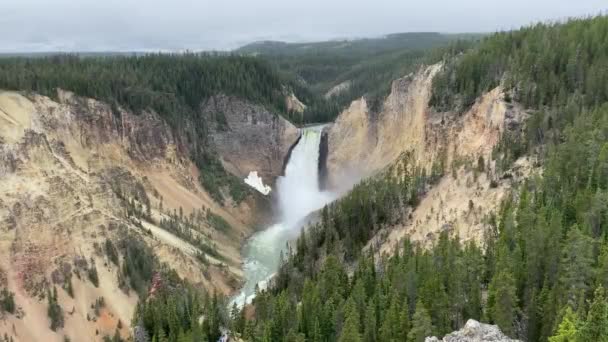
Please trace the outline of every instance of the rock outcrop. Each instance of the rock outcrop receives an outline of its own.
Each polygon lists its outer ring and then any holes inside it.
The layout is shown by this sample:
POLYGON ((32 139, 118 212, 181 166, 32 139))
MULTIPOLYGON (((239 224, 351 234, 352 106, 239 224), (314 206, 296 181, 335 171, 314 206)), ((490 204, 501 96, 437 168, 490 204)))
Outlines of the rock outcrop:
POLYGON ((212 122, 210 136, 215 149, 219 154, 226 169, 241 178, 245 178, 252 171, 257 171, 266 184, 274 184, 274 180, 282 174, 284 158, 288 153, 291 147, 297 140, 299 136, 299 130, 293 125, 282 117, 269 111, 262 106, 249 103, 233 97, 219 95, 209 99, 202 107, 202 111, 206 118, 215 118, 207 121, 212 122))
POLYGON ((287 111, 290 112, 302 113, 306 110, 306 105, 299 100, 292 91, 286 97, 285 102, 287 111))
MULTIPOLYGON (((380 113, 371 112, 364 97, 355 101, 348 108, 340 114, 335 123, 329 130, 328 137, 328 152, 327 167, 330 187, 340 188, 343 179, 356 180, 368 176, 383 168, 393 161, 405 151, 414 150, 419 161, 425 152, 426 123, 429 109, 428 104, 431 92, 432 77, 440 70, 440 65, 434 65, 419 72, 393 81, 390 94, 386 99, 380 113)), ((424 161, 432 156, 424 155, 424 161)))
POLYGON ((325 93, 324 96, 326 99, 330 99, 332 97, 339 95, 350 88, 352 81, 348 80, 334 86, 325 93))
POLYGON ((469 319, 463 328, 457 331, 451 333, 443 337, 443 339, 439 339, 436 337, 427 337, 424 342, 520 342, 520 340, 511 339, 502 333, 497 325, 484 324, 472 319, 469 319))

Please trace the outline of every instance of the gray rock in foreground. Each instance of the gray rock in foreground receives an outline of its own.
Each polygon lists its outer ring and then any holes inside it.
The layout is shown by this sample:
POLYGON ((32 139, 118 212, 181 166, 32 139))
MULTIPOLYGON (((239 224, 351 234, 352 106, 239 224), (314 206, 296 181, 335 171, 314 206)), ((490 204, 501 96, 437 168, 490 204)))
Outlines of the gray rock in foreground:
POLYGON ((520 342, 520 340, 512 339, 502 333, 497 325, 484 324, 470 318, 462 329, 453 332, 447 335, 442 339, 438 339, 437 337, 427 337, 424 342, 485 342, 489 341, 494 342, 520 342))

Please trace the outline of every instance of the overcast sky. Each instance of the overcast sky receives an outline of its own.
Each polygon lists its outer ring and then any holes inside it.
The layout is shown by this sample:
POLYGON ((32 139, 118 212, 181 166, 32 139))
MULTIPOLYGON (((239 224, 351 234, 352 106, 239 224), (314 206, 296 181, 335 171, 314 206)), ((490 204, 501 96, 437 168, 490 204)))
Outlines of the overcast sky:
POLYGON ((608 0, 298 0, 83 0, 0 0, 0 52, 53 51, 76 51, 193 50, 230 49, 257 40, 306 41, 350 37, 377 36, 387 33, 421 31, 460 32, 488 32, 514 28, 541 20, 551 20, 574 16, 597 14, 608 9, 608 0))

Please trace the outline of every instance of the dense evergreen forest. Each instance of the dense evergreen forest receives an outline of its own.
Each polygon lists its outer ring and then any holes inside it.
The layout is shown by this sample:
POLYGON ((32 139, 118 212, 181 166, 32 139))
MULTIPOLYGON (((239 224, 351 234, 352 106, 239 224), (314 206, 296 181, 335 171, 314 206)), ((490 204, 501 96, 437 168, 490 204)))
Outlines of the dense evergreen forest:
POLYGON ((283 82, 267 63, 255 58, 235 56, 199 54, 152 54, 140 56, 105 56, 55 55, 37 58, 0 58, 0 88, 24 91, 33 91, 52 97, 56 96, 56 87, 72 91, 79 95, 96 99, 137 112, 145 110, 154 110, 170 123, 175 124, 185 118, 195 118, 202 101, 211 96, 220 93, 236 96, 266 105, 280 112, 285 110, 284 95, 282 91, 283 82))
POLYGON ((163 278, 166 283, 146 301, 140 302, 136 310, 133 321, 136 325, 135 334, 146 334, 148 340, 153 342, 170 341, 186 342, 193 341, 218 341, 222 333, 221 329, 226 323, 226 304, 216 295, 210 295, 202 292, 194 287, 179 279, 175 274, 167 275, 163 278))
POLYGON ((444 73, 435 79, 433 96, 431 103, 439 109, 446 110, 463 109, 471 105, 479 95, 501 84, 506 88, 515 90, 515 100, 529 107, 536 108, 547 106, 556 107, 565 105, 572 96, 580 97, 580 105, 589 106, 596 106, 608 101, 608 88, 605 81, 608 77, 608 35, 606 34, 608 22, 604 16, 586 19, 574 19, 564 23, 542 23, 515 31, 504 33, 497 33, 484 39, 480 45, 460 58, 453 58, 449 62, 444 73))
POLYGON ((247 54, 256 54, 267 56, 292 56, 315 55, 330 55, 337 57, 359 59, 363 57, 369 57, 382 54, 393 51, 405 49, 426 49, 436 47, 442 44, 447 40, 475 37, 480 36, 475 34, 445 34, 434 32, 409 32, 389 34, 381 37, 352 39, 339 39, 326 41, 314 42, 291 43, 276 41, 263 41, 251 43, 237 49, 236 52, 247 54))
POLYGON ((389 93, 391 81, 397 77, 404 76, 413 71, 422 63, 437 63, 447 51, 433 50, 442 47, 455 53, 462 51, 482 35, 471 34, 444 34, 423 32, 394 34, 379 38, 360 39, 344 41, 340 40, 327 42, 307 43, 260 42, 244 46, 235 52, 254 55, 270 61, 279 70, 285 74, 297 78, 294 87, 298 96, 308 106, 303 117, 306 122, 322 122, 333 121, 340 111, 354 100, 365 95, 374 111, 379 111, 383 98, 389 93), (331 88, 345 82, 349 84, 347 88, 335 95, 328 98, 323 97, 331 88))

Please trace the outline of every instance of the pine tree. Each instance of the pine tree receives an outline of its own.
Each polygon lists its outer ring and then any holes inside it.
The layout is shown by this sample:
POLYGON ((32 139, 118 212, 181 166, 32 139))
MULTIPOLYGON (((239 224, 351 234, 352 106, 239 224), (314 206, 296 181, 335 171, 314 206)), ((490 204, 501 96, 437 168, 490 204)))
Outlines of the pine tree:
POLYGON ((339 342, 363 342, 359 331, 359 316, 356 310, 355 303, 351 300, 349 300, 346 305, 346 313, 345 322, 340 335, 339 342))
POLYGON ((64 327, 64 320, 63 311, 61 307, 57 301, 57 292, 56 287, 54 287, 52 293, 49 289, 47 292, 48 303, 47 314, 50 320, 50 326, 51 330, 55 331, 60 328, 64 327))
POLYGON ((608 142, 605 142, 600 152, 597 163, 598 163, 596 170, 596 181, 598 187, 605 190, 608 189, 608 142))
POLYGON ((67 286, 66 291, 70 297, 74 298, 74 294, 72 282, 71 278, 67 280, 67 286))
POLYGON ((312 330, 310 333, 310 337, 309 341, 312 342, 319 342, 323 341, 323 338, 321 328, 318 317, 315 317, 313 321, 312 330))
POLYGON ((608 242, 604 242, 601 248, 599 257, 598 258, 598 265, 596 278, 596 282, 597 286, 601 286, 604 288, 608 288, 608 242))
POLYGON ((411 328, 408 334, 408 342, 424 342, 425 338, 432 335, 434 329, 432 325, 431 318, 428 312, 421 301, 419 300, 416 305, 416 310, 413 316, 412 321, 411 328))
POLYGON ((400 337, 401 333, 400 321, 401 305, 399 299, 398 293, 394 293, 391 297, 390 304, 386 312, 379 332, 380 340, 385 341, 398 341, 400 337))
POLYGON ((587 341, 608 342, 608 302, 605 297, 605 290, 600 286, 595 291, 594 299, 590 306, 586 319, 580 330, 580 341, 587 341))
POLYGON ((91 257, 91 265, 88 270, 87 272, 89 280, 92 282, 95 287, 98 287, 99 285, 99 281, 98 274, 94 260, 91 257))
POLYGON ((363 337, 365 342, 375 342, 377 339, 377 329, 376 308, 376 304, 374 299, 371 299, 368 304, 365 312, 364 329, 364 335, 363 337))
POLYGON ((548 338, 549 342, 578 342, 578 327, 580 323, 578 317, 574 311, 569 306, 566 307, 564 315, 561 322, 558 327, 555 335, 548 338))
POLYGON ((266 324, 264 324, 263 332, 260 341, 263 342, 273 342, 271 322, 266 322, 266 324))
POLYGON ((511 273, 507 270, 503 269, 498 271, 492 280, 489 290, 488 309, 491 320, 500 327, 503 332, 509 336, 513 336, 514 332, 514 325, 516 316, 517 304, 515 281, 511 273))
POLYGON ((552 334, 556 325, 558 306, 556 296, 556 287, 550 288, 547 280, 545 280, 545 284, 542 289, 539 296, 538 316, 542 318, 542 324, 540 334, 540 341, 546 341, 552 334))
POLYGON ((405 299, 401 306, 401 310, 399 320, 399 335, 397 340, 400 341, 406 341, 407 339, 408 334, 410 330, 410 319, 409 306, 407 302, 407 299, 405 299))
POLYGON ((591 239, 583 234, 576 224, 570 228, 564 247, 564 251, 560 263, 560 276, 559 281, 567 302, 566 304, 570 304, 575 310, 579 309, 578 305, 584 297, 585 292, 589 289, 590 284, 592 280, 593 251, 591 239))
POLYGON ((233 306, 231 311, 232 325, 232 329, 234 332, 243 333, 245 324, 245 320, 244 311, 239 309, 236 303, 233 303, 233 306))
POLYGON ((12 314, 15 313, 16 307, 14 299, 14 294, 7 289, 8 288, 3 288, 0 292, 0 313, 4 312, 5 311, 12 314))
POLYGON ((318 322, 318 309, 320 308, 321 304, 317 288, 313 282, 307 279, 304 283, 304 287, 302 291, 302 298, 300 310, 301 314, 300 329, 308 336, 310 336, 310 332, 313 330, 315 322, 319 323, 318 322))

